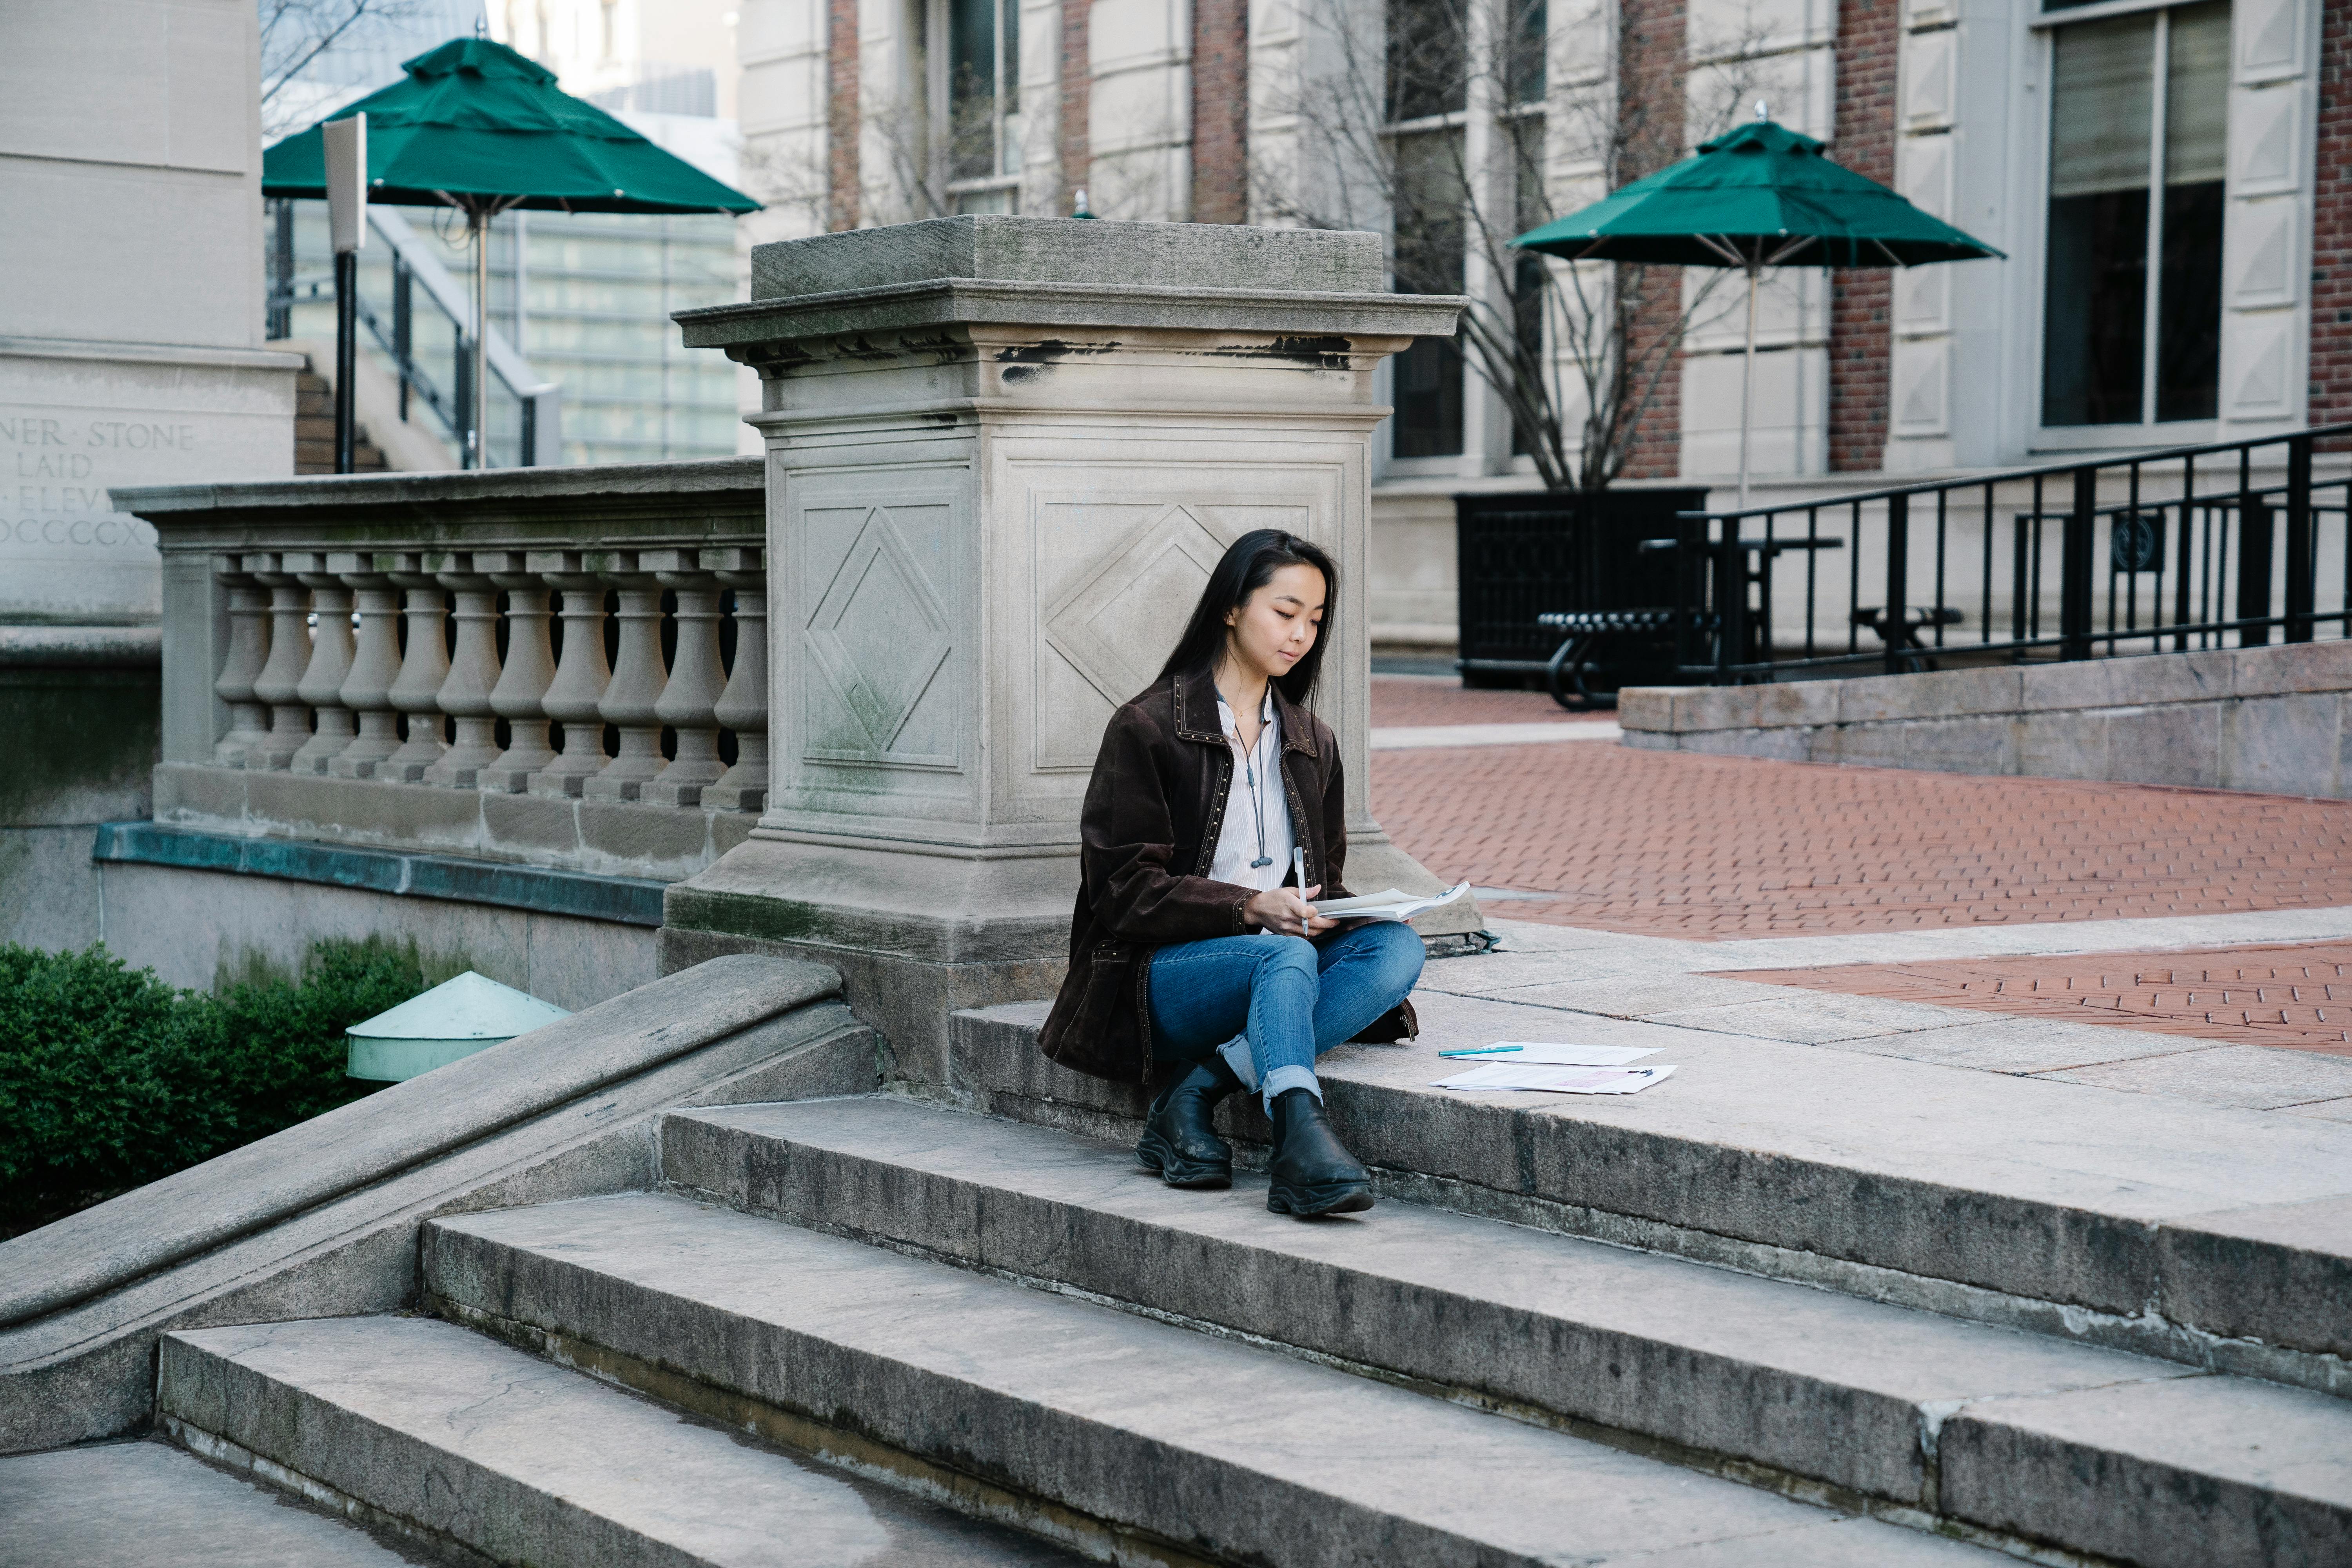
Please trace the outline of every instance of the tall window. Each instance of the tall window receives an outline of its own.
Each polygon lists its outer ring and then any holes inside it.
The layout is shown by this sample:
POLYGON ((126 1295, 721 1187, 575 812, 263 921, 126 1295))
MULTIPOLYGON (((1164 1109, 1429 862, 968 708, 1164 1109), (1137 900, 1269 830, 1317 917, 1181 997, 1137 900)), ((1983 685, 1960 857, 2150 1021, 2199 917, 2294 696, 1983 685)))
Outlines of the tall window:
POLYGON ((2044 309, 2043 423, 2049 426, 2112 425, 2211 418, 2217 414, 2223 200, 2231 15, 2228 0, 2118 16, 2065 26, 2054 34, 2051 177, 2044 309))
POLYGON ((931 51, 933 123, 944 127, 945 188, 950 210, 956 213, 1010 213, 1016 210, 1023 137, 1019 96, 1019 0, 930 0, 930 38, 946 40, 946 49, 931 51))
MULTIPOLYGON (((1468 12, 1465 0, 1391 0, 1388 9, 1386 132, 1391 162, 1396 289, 1409 293, 1459 294, 1465 273, 1465 132, 1469 84, 1468 12)), ((1418 339, 1394 361, 1392 456, 1402 458, 1459 456, 1464 450, 1465 362, 1458 343, 1451 339, 1418 339)))

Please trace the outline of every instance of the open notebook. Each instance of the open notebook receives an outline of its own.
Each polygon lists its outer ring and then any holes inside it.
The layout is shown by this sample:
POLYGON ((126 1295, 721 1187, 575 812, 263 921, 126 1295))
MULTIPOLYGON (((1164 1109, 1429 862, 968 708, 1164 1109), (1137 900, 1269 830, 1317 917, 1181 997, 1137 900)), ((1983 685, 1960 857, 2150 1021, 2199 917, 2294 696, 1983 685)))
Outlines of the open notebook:
POLYGON ((1318 915, 1335 919, 1371 919, 1404 921, 1428 910, 1452 901, 1467 892, 1471 885, 1465 880, 1435 896, 1412 896, 1392 888, 1381 892, 1333 900, 1316 900, 1313 907, 1318 915))

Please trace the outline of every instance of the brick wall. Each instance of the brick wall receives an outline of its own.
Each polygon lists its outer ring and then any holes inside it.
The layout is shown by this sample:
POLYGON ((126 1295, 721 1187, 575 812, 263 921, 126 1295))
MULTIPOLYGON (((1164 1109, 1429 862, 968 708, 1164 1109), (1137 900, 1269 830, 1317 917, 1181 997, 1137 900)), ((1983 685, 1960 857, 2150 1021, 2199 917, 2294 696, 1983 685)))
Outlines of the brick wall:
POLYGON ((836 233, 858 227, 861 215, 858 0, 827 0, 827 228, 836 233))
MULTIPOLYGON (((1881 468, 1888 427, 1892 275, 1886 268, 1832 269, 1829 364, 1829 461, 1832 471, 1870 471, 1881 468)), ((1836 79, 1832 155, 1839 163, 1884 184, 1894 184, 1895 168, 1899 0, 1840 0, 1835 53, 1836 79)))
MULTIPOLYGON (((2319 106, 2315 186, 2312 321, 2308 422, 2316 425, 2352 420, 2352 6, 2344 0, 2331 0, 2324 6, 2319 67, 2319 106)), ((2347 443, 2335 442, 2330 448, 2341 449, 2347 443)))
MULTIPOLYGON (((1622 0, 1620 125, 1627 145, 1620 173, 1621 183, 1640 178, 1678 159, 1684 153, 1686 0, 1622 0)), ((1681 375, 1678 352, 1664 370, 1647 411, 1635 425, 1622 477, 1629 479, 1671 478, 1679 474, 1681 375)), ((1644 296, 1629 329, 1629 363, 1672 334, 1682 309, 1675 269, 1620 267, 1620 287, 1644 296)))
POLYGON ((1244 223, 1247 217, 1246 142, 1247 98, 1247 0, 1193 0, 1192 76, 1192 220, 1202 223, 1244 223))
POLYGON ((1054 216, 1071 214, 1076 191, 1087 183, 1090 152, 1089 124, 1091 74, 1090 35, 1091 0, 1063 0, 1061 14, 1058 147, 1062 183, 1060 205, 1054 216))

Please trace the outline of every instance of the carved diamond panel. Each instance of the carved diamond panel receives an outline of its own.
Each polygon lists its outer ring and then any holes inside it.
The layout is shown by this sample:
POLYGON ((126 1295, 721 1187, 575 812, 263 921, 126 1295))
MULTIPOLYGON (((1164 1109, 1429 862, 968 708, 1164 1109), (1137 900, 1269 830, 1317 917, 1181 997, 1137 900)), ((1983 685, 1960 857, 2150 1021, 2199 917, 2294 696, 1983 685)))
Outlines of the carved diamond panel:
POLYGON ((1184 506, 1173 506, 1047 609, 1043 626, 1047 641, 1111 704, 1121 704, 1150 684, 1227 543, 1184 506))
POLYGON ((862 732, 859 736, 812 734, 813 751, 889 752, 952 649, 948 617, 887 508, 870 511, 811 616, 805 634, 812 659, 862 732))

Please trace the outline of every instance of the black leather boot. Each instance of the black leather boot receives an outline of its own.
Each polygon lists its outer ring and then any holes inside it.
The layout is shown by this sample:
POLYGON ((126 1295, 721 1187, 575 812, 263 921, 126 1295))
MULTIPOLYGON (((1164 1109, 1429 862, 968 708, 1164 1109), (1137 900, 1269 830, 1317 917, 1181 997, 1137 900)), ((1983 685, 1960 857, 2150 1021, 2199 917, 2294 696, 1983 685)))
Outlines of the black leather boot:
POLYGON ((1341 1144, 1328 1124, 1321 1100, 1311 1091, 1302 1088, 1286 1090, 1276 1098, 1273 1108, 1274 1140, 1267 1204, 1270 1211, 1304 1216, 1360 1212, 1374 1205, 1369 1172, 1341 1144))
POLYGON ((1213 1130, 1213 1114, 1216 1105, 1244 1086, 1222 1058, 1213 1054, 1194 1065, 1152 1102, 1144 1133, 1136 1149, 1138 1160, 1173 1187, 1202 1189, 1230 1187, 1232 1179, 1232 1149, 1213 1130))

